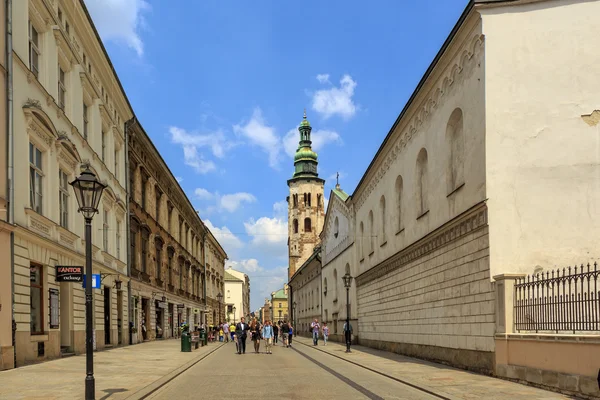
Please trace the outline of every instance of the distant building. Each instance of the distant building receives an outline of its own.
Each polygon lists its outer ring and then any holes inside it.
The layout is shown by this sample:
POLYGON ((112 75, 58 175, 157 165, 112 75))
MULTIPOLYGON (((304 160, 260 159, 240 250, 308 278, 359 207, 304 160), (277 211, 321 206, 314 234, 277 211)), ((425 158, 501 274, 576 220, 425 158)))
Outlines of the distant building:
POLYGON ((232 313, 232 317, 235 313, 235 318, 231 319, 239 322, 241 317, 249 318, 251 314, 250 307, 250 280, 247 274, 234 270, 231 266, 225 270, 229 277, 226 281, 226 290, 223 301, 226 305, 230 306, 227 311, 232 313), (236 309, 234 314, 232 309, 234 306, 236 309))
POLYGON ((272 292, 271 297, 271 301, 273 312, 273 318, 274 322, 277 322, 285 320, 289 318, 288 307, 288 286, 286 283, 283 288, 276 291, 272 292))

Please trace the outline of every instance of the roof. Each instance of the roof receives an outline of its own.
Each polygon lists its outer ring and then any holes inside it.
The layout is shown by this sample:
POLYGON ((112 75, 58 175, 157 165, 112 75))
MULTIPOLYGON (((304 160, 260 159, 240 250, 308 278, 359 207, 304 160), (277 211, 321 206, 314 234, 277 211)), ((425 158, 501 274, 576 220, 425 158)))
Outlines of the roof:
POLYGON ((236 277, 225 270, 224 275, 224 281, 239 282, 243 282, 242 280, 236 277))
POLYGON ((288 297, 285 293, 284 289, 281 289, 277 291, 272 295, 273 300, 274 299, 286 299, 286 301, 288 297))
POLYGON ((347 201, 345 200, 350 196, 341 189, 337 187, 331 191, 335 194, 343 201, 347 201))

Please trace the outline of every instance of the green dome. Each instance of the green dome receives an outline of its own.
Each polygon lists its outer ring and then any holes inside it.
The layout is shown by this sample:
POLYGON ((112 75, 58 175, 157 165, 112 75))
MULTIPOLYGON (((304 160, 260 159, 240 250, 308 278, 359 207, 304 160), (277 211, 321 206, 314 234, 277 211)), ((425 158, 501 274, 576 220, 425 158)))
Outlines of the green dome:
POLYGON ((303 126, 310 126, 310 124, 308 120, 306 119, 304 119, 302 120, 300 125, 303 126))
POLYGON ((316 161, 317 159, 317 154, 308 147, 301 147, 303 148, 299 148, 295 154, 294 161, 297 161, 303 159, 311 159, 316 161))

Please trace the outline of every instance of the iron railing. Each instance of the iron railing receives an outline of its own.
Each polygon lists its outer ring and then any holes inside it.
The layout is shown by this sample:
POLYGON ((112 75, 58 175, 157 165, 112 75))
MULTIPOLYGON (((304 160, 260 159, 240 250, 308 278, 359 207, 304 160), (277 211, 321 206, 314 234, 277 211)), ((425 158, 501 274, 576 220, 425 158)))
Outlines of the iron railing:
POLYGON ((570 333, 600 331, 600 286, 598 280, 600 273, 597 262, 591 264, 565 268, 547 272, 524 277, 515 281, 514 298, 514 323, 516 331, 570 333))

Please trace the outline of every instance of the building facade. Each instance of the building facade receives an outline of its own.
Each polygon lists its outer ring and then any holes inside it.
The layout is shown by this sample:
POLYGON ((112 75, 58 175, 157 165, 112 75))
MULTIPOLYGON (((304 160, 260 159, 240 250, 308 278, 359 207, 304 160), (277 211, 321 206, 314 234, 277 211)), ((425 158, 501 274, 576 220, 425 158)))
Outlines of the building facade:
MULTIPOLYGON (((331 192, 323 230, 321 234, 322 243, 321 247, 322 267, 321 273, 322 295, 322 320, 328 323, 332 340, 345 340, 343 336, 343 326, 347 317, 348 308, 347 295, 342 278, 347 272, 353 277, 357 277, 356 248, 355 243, 363 239, 364 235, 360 237, 356 236, 354 209, 350 197, 343 191, 338 183, 331 192)), ((349 290, 350 308, 350 319, 355 339, 358 339, 360 335, 357 320, 356 293, 356 282, 353 281, 349 290)))
POLYGON ((290 280, 289 285, 292 295, 290 301, 291 319, 297 333, 306 335, 310 335, 310 326, 312 321, 316 318, 320 321, 322 320, 322 307, 321 307, 323 295, 321 289, 321 247, 316 247, 313 253, 299 268, 290 280))
POLYGON ((13 111, 10 117, 14 131, 14 144, 11 150, 15 174, 13 182, 14 244, 12 249, 14 280, 14 316, 17 366, 58 356, 62 353, 79 353, 85 351, 85 317, 84 292, 81 283, 56 282, 56 266, 81 266, 85 265, 84 220, 77 212, 77 202, 69 183, 85 168, 90 168, 107 187, 93 222, 93 272, 100 275, 101 289, 94 290, 93 301, 94 346, 99 349, 128 343, 128 334, 126 226, 126 187, 124 122, 132 117, 132 111, 114 69, 82 1, 53 1, 30 0, 12 2, 12 57, 14 98, 13 111))
POLYGON ((265 300, 264 304, 261 308, 261 322, 264 324, 267 320, 272 321, 272 307, 271 300, 267 298, 265 298, 265 300))
POLYGON ((286 283, 283 288, 278 290, 271 293, 271 301, 273 313, 273 320, 275 324, 281 321, 288 320, 290 315, 288 305, 288 286, 286 283))
POLYGON ((240 302, 241 307, 236 307, 236 315, 238 322, 241 317, 249 318, 251 312, 250 307, 250 280, 247 274, 233 269, 234 268, 229 267, 226 271, 234 277, 238 279, 242 282, 241 303, 240 302))
MULTIPOLYGON (((9 220, 11 216, 9 210, 10 206, 8 188, 9 176, 8 143, 8 124, 2 123, 0 127, 0 370, 14 368, 13 324, 12 307, 12 266, 11 255, 12 225, 9 220)), ((6 1, 2 0, 0 4, 0 52, 3 56, 0 60, 0 121, 7 121, 8 87, 11 83, 8 74, 5 54, 7 54, 6 43, 6 1)))
POLYGON ((157 150, 138 121, 134 119, 127 124, 128 135, 130 194, 130 267, 132 280, 133 342, 178 336, 180 326, 185 322, 194 328, 204 322, 212 323, 223 310, 223 305, 218 303, 218 293, 224 292, 224 262, 226 255, 203 223, 157 150))
POLYGON ((324 219, 324 180, 318 177, 318 156, 312 149, 311 133, 312 129, 305 113, 299 128, 300 139, 298 148, 294 157, 295 170, 292 178, 287 181, 289 189, 288 204, 288 246, 289 256, 288 281, 297 270, 312 254, 315 248, 319 243, 319 234, 322 228, 324 219))
POLYGON ((236 276, 230 273, 230 267, 225 272, 225 296, 224 301, 226 308, 226 312, 225 321, 232 323, 236 323, 240 321, 240 317, 245 315, 244 310, 244 281, 236 276))

